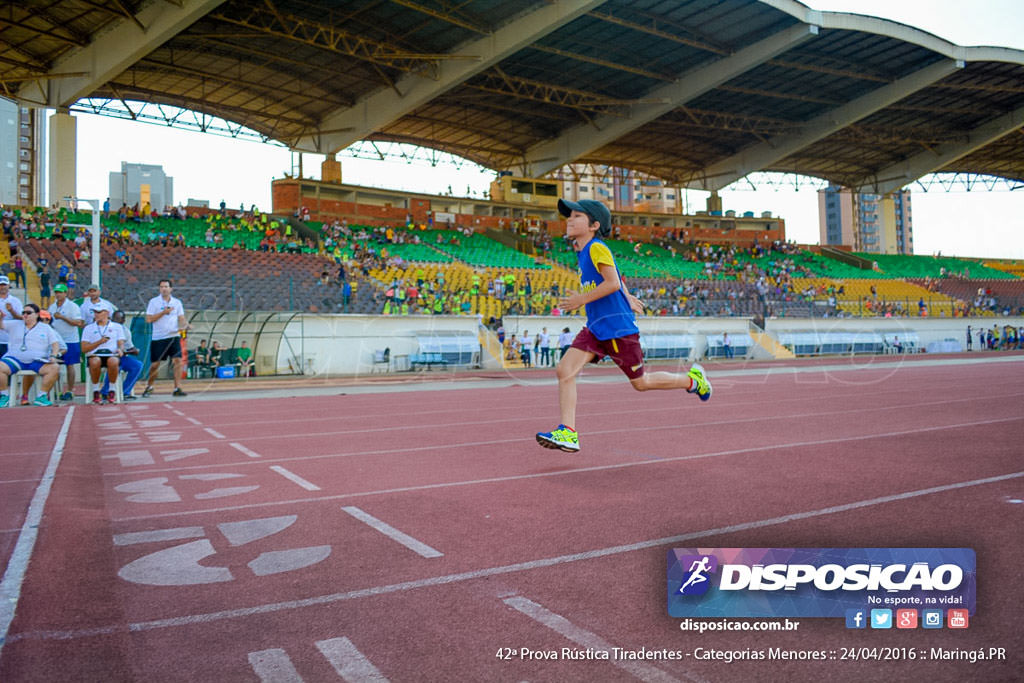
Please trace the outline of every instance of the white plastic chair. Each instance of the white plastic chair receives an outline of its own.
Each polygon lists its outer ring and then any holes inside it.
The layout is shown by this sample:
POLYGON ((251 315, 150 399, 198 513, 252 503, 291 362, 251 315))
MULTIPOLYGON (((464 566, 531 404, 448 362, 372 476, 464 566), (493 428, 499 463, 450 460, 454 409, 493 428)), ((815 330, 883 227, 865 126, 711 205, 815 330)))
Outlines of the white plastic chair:
MULTIPOLYGON (((85 374, 85 403, 88 404, 92 401, 93 391, 100 391, 107 375, 107 367, 102 367, 98 384, 92 384, 91 375, 87 367, 85 374)), ((123 387, 123 381, 127 374, 122 369, 118 374, 116 381, 112 383, 112 387, 115 393, 115 403, 120 404, 124 402, 123 387)))
MULTIPOLYGON (((28 377, 34 377, 38 380, 33 383, 29 399, 32 400, 39 395, 39 389, 41 385, 42 377, 35 372, 30 370, 22 370, 11 375, 9 385, 9 398, 8 407, 16 407, 20 405, 20 398, 23 391, 24 380, 28 377)), ((47 393, 52 402, 56 403, 58 399, 60 386, 59 376, 58 381, 54 385, 47 393)))

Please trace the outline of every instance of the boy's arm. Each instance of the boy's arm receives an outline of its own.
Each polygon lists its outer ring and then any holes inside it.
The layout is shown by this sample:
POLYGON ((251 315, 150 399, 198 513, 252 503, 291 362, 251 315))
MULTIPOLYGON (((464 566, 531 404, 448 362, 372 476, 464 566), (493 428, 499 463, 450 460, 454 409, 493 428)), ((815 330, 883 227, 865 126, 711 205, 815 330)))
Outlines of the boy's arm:
POLYGON ((568 311, 578 309, 586 304, 609 295, 619 290, 623 286, 618 276, 617 270, 613 264, 602 263, 598 268, 603 280, 596 288, 584 293, 578 293, 574 292, 559 300, 560 307, 568 311))
POLYGON ((629 304, 631 309, 635 313, 643 315, 645 307, 643 301, 630 293, 626 284, 625 280, 621 280, 621 286, 623 291, 629 304))

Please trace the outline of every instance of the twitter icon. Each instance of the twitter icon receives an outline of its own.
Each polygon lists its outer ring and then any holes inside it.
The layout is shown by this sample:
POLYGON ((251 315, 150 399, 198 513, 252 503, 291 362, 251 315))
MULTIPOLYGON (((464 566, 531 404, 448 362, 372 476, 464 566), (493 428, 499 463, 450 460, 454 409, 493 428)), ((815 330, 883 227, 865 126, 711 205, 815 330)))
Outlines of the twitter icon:
POLYGON ((892 609, 871 609, 871 627, 875 629, 892 629, 892 609))

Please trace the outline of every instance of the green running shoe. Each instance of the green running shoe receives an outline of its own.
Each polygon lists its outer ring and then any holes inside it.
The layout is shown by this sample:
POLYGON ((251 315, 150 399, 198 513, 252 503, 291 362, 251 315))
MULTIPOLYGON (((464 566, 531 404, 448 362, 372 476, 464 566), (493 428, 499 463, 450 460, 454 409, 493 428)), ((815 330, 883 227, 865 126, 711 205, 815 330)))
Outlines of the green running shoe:
POLYGON ((53 404, 48 397, 44 394, 39 394, 31 405, 41 407, 51 407, 53 404))
POLYGON ((537 433, 536 438, 537 442, 545 448, 554 449, 559 449, 566 452, 578 452, 580 448, 579 440, 577 432, 560 424, 558 427, 551 432, 545 433, 537 433))
POLYGON ((699 364, 694 364, 686 375, 693 380, 693 387, 687 392, 694 393, 703 401, 707 401, 711 398, 712 392, 712 387, 705 375, 703 367, 699 364))

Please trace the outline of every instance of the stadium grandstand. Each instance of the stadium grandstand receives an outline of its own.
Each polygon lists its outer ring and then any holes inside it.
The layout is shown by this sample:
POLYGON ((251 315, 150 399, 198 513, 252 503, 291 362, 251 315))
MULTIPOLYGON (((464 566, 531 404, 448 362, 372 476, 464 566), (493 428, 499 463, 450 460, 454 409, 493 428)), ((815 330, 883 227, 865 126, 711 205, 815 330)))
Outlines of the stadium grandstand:
MULTIPOLYGON (((41 296, 40 261, 50 286, 62 277, 83 288, 100 262, 104 294, 129 311, 141 311, 155 281, 169 277, 188 310, 479 318, 482 359, 487 357, 506 316, 561 316, 559 297, 575 286, 575 254, 562 242, 555 200, 579 168, 604 169, 628 183, 650 177, 669 186, 712 191, 706 210, 689 215, 636 200, 624 185, 607 198, 616 226, 609 244, 627 284, 644 297, 650 318, 745 318, 762 327, 776 318, 835 319, 1002 317, 1022 314, 1021 265, 1011 262, 854 252, 787 242, 784 217, 724 211, 717 191, 756 171, 811 175, 838 186, 885 195, 929 173, 957 173, 1024 181, 1022 126, 1024 53, 1008 48, 959 46, 908 25, 859 15, 815 11, 793 0, 651 3, 562 0, 555 2, 475 0, 458 8, 407 3, 349 3, 343 11, 283 0, 261 3, 185 1, 180 3, 68 3, 42 14, 14 7, 5 32, 3 83, 20 106, 28 156, 39 155, 43 108, 54 108, 50 144, 64 155, 48 178, 52 209, 43 209, 41 164, 25 164, 21 200, 5 215, 5 235, 18 246, 24 277, 5 264, 30 300, 41 296), (132 109, 128 102, 174 106, 227 123, 227 132, 326 156, 319 180, 301 175, 273 181, 271 210, 109 207, 102 217, 99 254, 91 254, 90 216, 57 206, 74 195, 74 112, 154 119, 153 109, 132 109), (489 199, 459 198, 344 185, 338 153, 360 142, 415 144, 456 155, 497 171, 489 199)), ((270 374, 309 367, 283 351, 263 369, 270 374)), ((162 123, 181 126, 186 117, 175 114, 162 123)))

